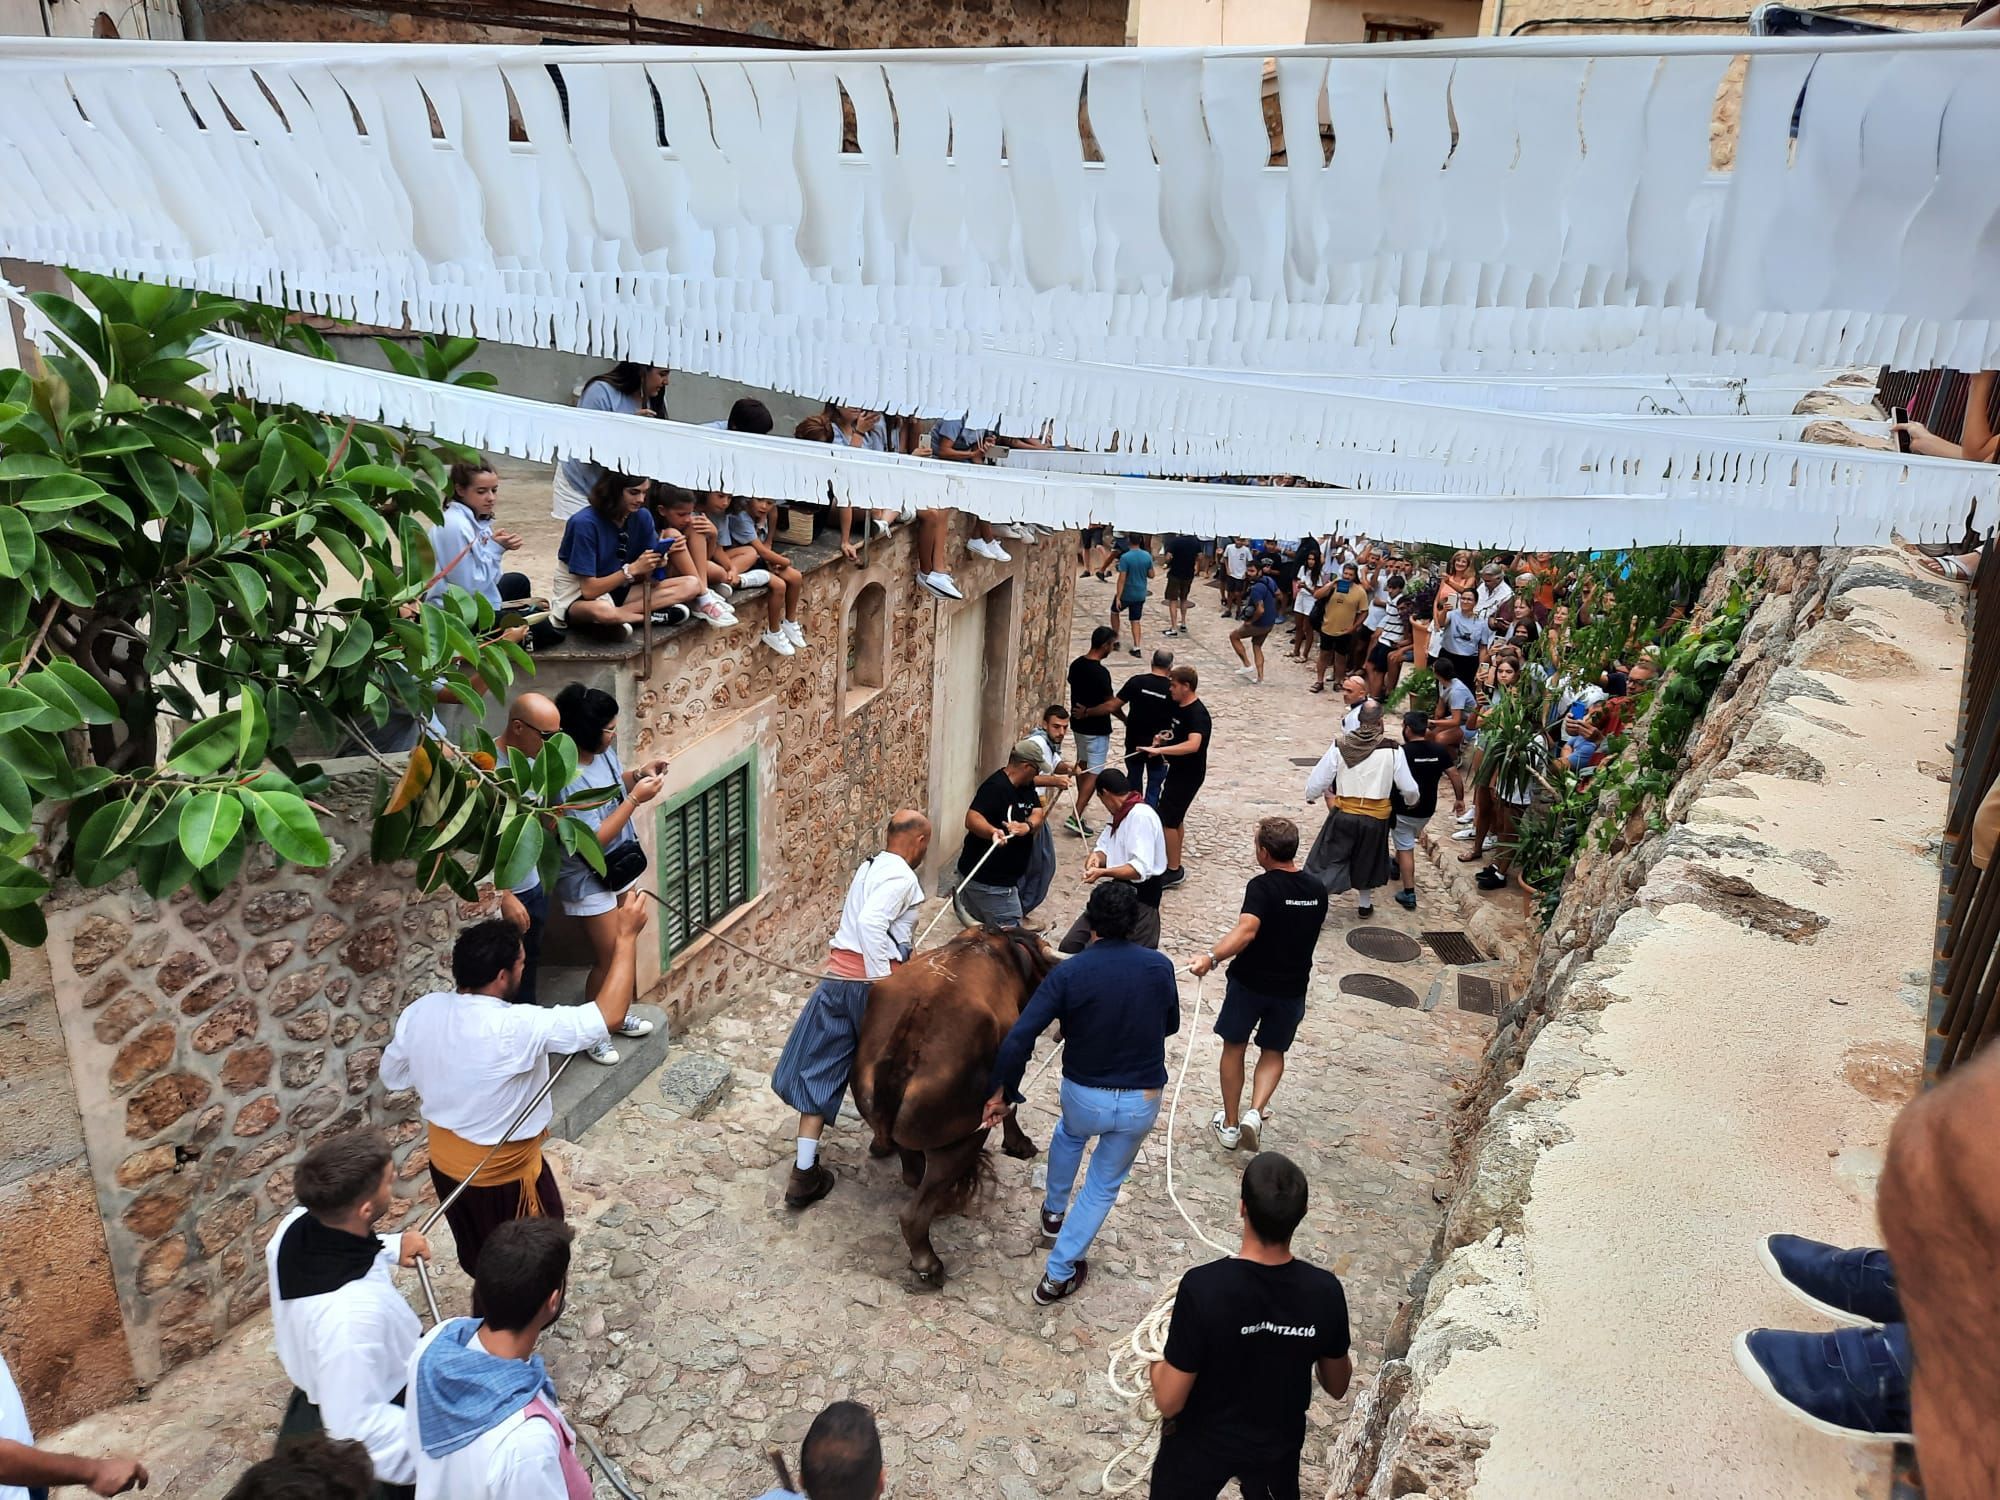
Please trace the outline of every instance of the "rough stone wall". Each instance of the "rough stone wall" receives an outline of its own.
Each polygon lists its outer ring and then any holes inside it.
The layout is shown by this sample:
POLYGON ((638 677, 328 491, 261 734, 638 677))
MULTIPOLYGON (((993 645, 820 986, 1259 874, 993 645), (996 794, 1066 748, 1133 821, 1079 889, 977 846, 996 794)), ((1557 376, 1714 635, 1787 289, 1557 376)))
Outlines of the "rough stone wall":
MULTIPOLYGON (((1742 0, 1605 0, 1601 3, 1580 4, 1577 0, 1486 0, 1480 23, 1480 34, 1571 34, 1580 32, 1662 34, 1689 33, 1747 33, 1747 15, 1753 7, 1742 0)), ((1852 12, 1849 18, 1914 30, 1953 29, 1958 23, 1957 13, 1939 14, 1892 2, 1852 12)))
MULTIPOLYGON (((1123 45, 1126 20, 1126 0, 921 0, 903 5, 808 6, 785 0, 637 0, 640 16, 833 48, 957 46, 1123 45)), ((542 37, 540 30, 404 15, 365 7, 244 0, 207 0, 203 7, 208 38, 233 41, 282 40, 533 43, 542 37)), ((614 22, 623 22, 625 7, 605 6, 614 22)))
MULTIPOLYGON (((243 878, 215 901, 202 904, 189 891, 157 903, 128 882, 96 892, 59 888, 51 898, 48 956, 132 1367, 142 1381, 207 1348, 228 1328, 266 1302, 262 1247, 276 1218, 291 1206, 290 1172, 305 1149, 325 1136, 372 1122, 391 1130, 405 1181, 427 1166, 411 1099, 374 1088, 380 1056, 399 1007, 445 977, 450 939, 467 913, 451 895, 422 896, 407 869, 378 869, 365 854, 373 775, 342 777, 326 797, 336 858, 325 873, 279 865, 263 847, 251 851, 243 878)), ((38 1278, 22 1288, 37 1310, 61 1303, 61 1283, 38 1278)), ((53 1231, 39 1205, 27 1221, 40 1235, 53 1231)))
POLYGON ((52 1427, 130 1395, 134 1380, 71 1079, 46 951, 14 949, 12 978, 0 993, 0 1267, 0 1345, 39 1429, 52 1427))
MULTIPOLYGON (((1582 850, 1521 999, 1505 1014, 1487 1055, 1483 1086, 1465 1099, 1466 1163, 1428 1264, 1413 1282, 1412 1299, 1390 1334, 1377 1384, 1359 1394, 1332 1458, 1329 1496, 1467 1496, 1492 1433, 1425 1406, 1422 1390, 1456 1352, 1504 1341, 1511 1330, 1505 1313, 1438 1316, 1448 1297, 1468 1287, 1518 1284, 1527 1250, 1517 1237, 1537 1163, 1570 1133, 1557 1114, 1586 1077, 1605 1068, 1572 1033, 1594 1031, 1598 1014, 1618 997, 1606 985, 1629 958, 1635 914, 1683 902, 1790 942, 1809 940, 1827 920, 1717 869, 1722 860, 1755 846, 1708 825, 1697 831, 1684 823, 1697 798, 1741 795, 1725 785, 1748 772, 1819 783, 1827 770, 1808 753, 1781 740, 1778 723, 1787 716, 1815 720, 1810 701, 1834 697, 1809 671, 1877 678, 1915 669, 1899 648, 1845 622, 1844 594, 1884 584, 1956 608, 1954 591, 1849 551, 1728 552, 1713 574, 1702 605, 1711 609, 1743 567, 1755 568, 1765 589, 1741 637, 1739 653, 1687 746, 1662 833, 1648 833, 1641 813, 1606 850, 1582 850)), ((1903 997, 1921 1011, 1921 988, 1903 997)))

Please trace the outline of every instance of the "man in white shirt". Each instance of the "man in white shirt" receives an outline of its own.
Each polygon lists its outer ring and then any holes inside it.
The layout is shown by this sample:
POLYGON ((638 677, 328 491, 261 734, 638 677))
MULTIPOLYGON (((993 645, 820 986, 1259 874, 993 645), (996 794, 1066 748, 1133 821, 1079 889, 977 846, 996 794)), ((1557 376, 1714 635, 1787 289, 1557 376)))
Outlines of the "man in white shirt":
POLYGON ((39 1495, 49 1486, 83 1486, 96 1496, 112 1496, 146 1486, 150 1477, 144 1464, 129 1458, 92 1459, 61 1454, 34 1447, 32 1431, 20 1394, 4 1357, 0 1357, 0 1500, 29 1500, 30 1486, 39 1495))
POLYGON ((486 1309, 482 1317, 447 1319, 422 1340, 408 1368, 407 1426, 415 1463, 417 1500, 588 1500, 594 1488, 576 1453, 576 1434, 557 1406, 555 1389, 536 1346, 540 1335, 563 1314, 574 1230, 551 1219, 518 1219, 498 1227, 485 1246, 474 1288, 475 1303, 486 1309))
POLYGON ((834 1174, 819 1161, 819 1144, 825 1121, 836 1114, 844 1097, 872 982, 890 974, 909 956, 917 911, 925 896, 915 867, 922 863, 931 839, 931 823, 921 812, 904 808, 890 815, 883 850, 862 863, 851 881, 837 929, 830 941, 826 975, 816 984, 790 1034, 771 1078, 772 1091, 799 1114, 795 1163, 788 1179, 784 1202, 799 1210, 825 1196, 834 1185, 834 1174))
POLYGON ((1486 564, 1481 570, 1474 611, 1477 616, 1490 622, 1496 609, 1514 599, 1515 591, 1506 579, 1504 567, 1497 560, 1486 564))
POLYGON ((381 1061, 380 1077, 385 1090, 415 1089, 427 1128, 432 1184, 442 1202, 465 1180, 471 1183, 447 1212, 461 1266, 475 1277, 482 1244, 497 1226, 522 1216, 562 1217, 563 1207, 555 1176, 541 1155, 554 1107, 545 1099, 516 1124, 516 1117, 550 1079, 550 1056, 573 1054, 603 1041, 624 1022, 634 992, 633 971, 636 940, 645 923, 647 895, 631 891, 616 910, 619 923, 611 968, 596 1000, 575 1006, 547 1007, 513 1004, 525 964, 520 932, 505 918, 477 923, 460 934, 451 957, 457 993, 427 993, 404 1010, 381 1061))
MULTIPOLYGON (((1157 811, 1143 800, 1143 793, 1121 769, 1109 768, 1098 779, 1097 796, 1111 819, 1102 830, 1082 876, 1087 886, 1106 879, 1131 882, 1139 899, 1139 920, 1128 940, 1134 944, 1158 949, 1160 937, 1160 903, 1168 861, 1164 827, 1157 811)), ((1069 955, 1082 952, 1093 940, 1086 913, 1078 918, 1059 943, 1059 951, 1069 955)))
POLYGON ((360 1130, 333 1137, 310 1149, 293 1175, 297 1207, 283 1219, 265 1249, 274 1340, 280 1363, 295 1387, 279 1430, 278 1449, 318 1433, 363 1444, 374 1467, 377 1500, 408 1500, 415 1475, 402 1403, 408 1365, 423 1330, 416 1315, 396 1287, 390 1270, 432 1253, 425 1237, 416 1230, 381 1237, 374 1232, 394 1197, 393 1157, 388 1141, 378 1131, 360 1130))
POLYGON ((1357 728, 1338 737, 1310 774, 1305 792, 1309 802, 1324 799, 1329 813, 1303 869, 1320 880, 1331 896, 1355 890, 1358 918, 1373 916, 1373 890, 1386 883, 1392 870, 1389 845, 1392 790, 1413 801, 1420 795, 1417 784, 1397 745, 1384 737, 1381 705, 1371 698, 1360 710, 1357 728))
POLYGON ((1244 537, 1235 537, 1223 550, 1224 566, 1223 613, 1227 615, 1242 598, 1245 591, 1251 552, 1244 537))

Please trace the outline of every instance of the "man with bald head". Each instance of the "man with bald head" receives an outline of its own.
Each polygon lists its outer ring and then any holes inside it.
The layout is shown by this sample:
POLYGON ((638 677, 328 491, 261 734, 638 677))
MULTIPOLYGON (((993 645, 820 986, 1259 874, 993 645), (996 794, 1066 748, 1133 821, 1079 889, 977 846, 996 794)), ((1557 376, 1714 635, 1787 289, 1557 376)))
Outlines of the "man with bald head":
POLYGON ((904 808, 889 816, 883 850, 863 862, 852 879, 837 929, 830 942, 826 973, 813 990, 788 1039, 772 1076, 772 1090, 800 1115, 795 1162, 785 1189, 786 1206, 799 1210, 825 1196, 835 1184, 832 1172, 819 1161, 819 1143, 825 1121, 836 1114, 846 1090, 872 981, 885 977, 910 956, 916 913, 925 896, 916 869, 924 859, 931 839, 931 822, 920 812, 904 808))
MULTIPOLYGON (((531 870, 523 884, 499 893, 501 914, 521 932, 524 961, 523 976, 513 998, 515 1003, 536 1004, 536 979, 541 939, 548 909, 548 895, 537 873, 531 870)), ((495 742, 502 755, 509 749, 517 750, 532 760, 539 755, 548 737, 560 731, 560 717, 554 702, 542 693, 526 692, 513 699, 507 707, 508 720, 495 742)))

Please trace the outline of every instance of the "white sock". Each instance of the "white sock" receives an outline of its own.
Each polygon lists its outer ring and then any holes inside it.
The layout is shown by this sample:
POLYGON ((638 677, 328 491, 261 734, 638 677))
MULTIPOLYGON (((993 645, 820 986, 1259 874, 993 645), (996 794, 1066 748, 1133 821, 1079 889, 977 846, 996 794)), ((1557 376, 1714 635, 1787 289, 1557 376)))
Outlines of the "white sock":
POLYGON ((809 1170, 816 1164, 819 1146, 818 1139, 800 1136, 796 1143, 796 1166, 801 1171, 809 1170))

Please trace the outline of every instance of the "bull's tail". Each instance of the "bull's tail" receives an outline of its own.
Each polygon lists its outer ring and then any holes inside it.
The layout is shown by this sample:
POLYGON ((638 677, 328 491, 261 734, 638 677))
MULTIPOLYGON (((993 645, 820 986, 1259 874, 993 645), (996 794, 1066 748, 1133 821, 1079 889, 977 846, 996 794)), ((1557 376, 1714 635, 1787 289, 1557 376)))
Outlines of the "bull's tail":
POLYGON ((938 1215, 962 1214, 977 1201, 990 1186, 997 1182, 997 1176, 982 1139, 979 1151, 973 1155, 965 1169, 958 1178, 941 1187, 937 1210, 938 1215))

